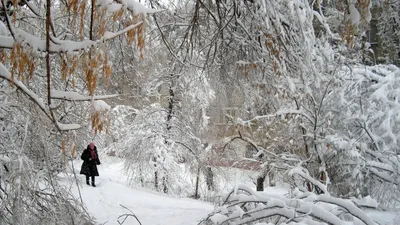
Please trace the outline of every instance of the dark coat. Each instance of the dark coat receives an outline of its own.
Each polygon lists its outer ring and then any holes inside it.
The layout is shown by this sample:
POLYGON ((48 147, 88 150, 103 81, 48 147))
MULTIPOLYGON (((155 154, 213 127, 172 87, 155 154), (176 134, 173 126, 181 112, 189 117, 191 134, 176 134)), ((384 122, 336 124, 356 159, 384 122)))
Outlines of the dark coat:
POLYGON ((81 158, 83 161, 80 173, 88 176, 99 176, 98 170, 97 169, 97 165, 100 165, 100 161, 98 155, 96 146, 95 145, 94 150, 96 155, 96 159, 94 160, 91 159, 90 151, 89 148, 91 147, 87 146, 87 149, 84 150, 81 156, 81 158))

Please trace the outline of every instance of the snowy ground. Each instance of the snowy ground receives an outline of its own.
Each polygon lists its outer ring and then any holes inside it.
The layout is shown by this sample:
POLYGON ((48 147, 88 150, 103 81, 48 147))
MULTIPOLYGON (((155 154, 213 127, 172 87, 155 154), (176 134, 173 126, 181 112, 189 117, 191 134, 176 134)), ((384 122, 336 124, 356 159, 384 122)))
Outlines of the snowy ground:
MULTIPOLYGON (((131 213, 121 206, 122 205, 131 210, 139 219, 143 225, 159 225, 163 224, 180 225, 196 224, 211 212, 214 208, 212 204, 190 199, 181 199, 168 196, 160 193, 145 189, 132 188, 127 185, 126 180, 121 171, 123 165, 119 162, 109 163, 111 164, 103 163, 99 167, 100 176, 96 179, 97 187, 86 186, 84 175, 78 175, 80 185, 80 190, 82 198, 88 209, 89 213, 93 215, 99 224, 114 225, 119 225, 117 220, 120 215, 131 213)), ((127 225, 134 225, 139 224, 133 217, 129 217, 124 224, 127 225)), ((70 182, 74 195, 79 196, 78 188, 70 182)), ((75 170, 79 174, 80 162, 76 160, 75 170)), ((119 219, 122 223, 123 218, 119 219)))
MULTIPOLYGON (((79 188, 82 198, 90 214, 94 216, 99 224, 114 225, 119 225, 117 220, 120 215, 131 213, 127 210, 119 205, 123 205, 132 211, 139 219, 143 225, 162 225, 160 224, 183 225, 198 224, 198 222, 212 212, 214 208, 213 204, 186 198, 176 198, 146 189, 128 187, 125 177, 122 172, 122 164, 120 160, 108 157, 104 157, 102 163, 99 167, 100 177, 97 177, 97 181, 98 187, 86 186, 84 176, 77 174, 78 178, 79 188)), ((372 211, 367 214, 381 225, 400 225, 400 214, 393 212, 382 212, 372 211)), ((229 188, 239 182, 249 183, 249 179, 251 175, 242 174, 235 171, 231 178, 226 180, 229 185, 226 184, 222 189, 229 188)), ((64 179, 65 184, 70 186, 75 195, 79 197, 79 192, 73 179, 72 172, 68 174, 69 179, 64 179)), ((282 189, 267 188, 266 191, 282 195, 286 192, 282 189)), ((134 225, 139 224, 133 217, 129 217, 124 224, 127 225, 134 225)), ((79 172, 81 160, 74 161, 76 174, 79 172)), ((122 223, 123 218, 119 219, 122 223)), ((227 173, 225 176, 229 177, 227 173)))

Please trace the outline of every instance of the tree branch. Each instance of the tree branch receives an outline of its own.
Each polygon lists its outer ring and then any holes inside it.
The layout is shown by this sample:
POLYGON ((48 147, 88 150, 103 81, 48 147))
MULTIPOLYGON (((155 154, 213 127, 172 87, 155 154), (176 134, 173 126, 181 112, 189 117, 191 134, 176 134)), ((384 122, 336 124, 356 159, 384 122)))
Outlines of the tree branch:
POLYGON ((55 99, 69 101, 83 101, 100 100, 112 98, 120 96, 117 94, 112 95, 96 96, 83 96, 76 92, 69 92, 61 91, 51 90, 51 99, 55 99))
POLYGON ((118 217, 118 220, 117 222, 121 225, 125 222, 128 217, 131 216, 135 218, 138 222, 141 225, 142 225, 142 224, 138 218, 131 210, 124 206, 120 204, 120 206, 124 208, 130 212, 132 213, 130 214, 124 214, 118 217), (124 220, 121 223, 119 220, 122 216, 123 217, 125 216, 124 220))
POLYGON ((20 90, 28 96, 35 104, 39 106, 39 107, 45 114, 49 119, 53 121, 52 117, 51 116, 47 111, 44 103, 36 94, 24 85, 21 81, 14 79, 11 78, 11 76, 10 72, 6 69, 2 63, 0 63, 0 78, 2 78, 6 80, 17 87, 20 90))
POLYGON ((144 22, 140 22, 130 26, 112 35, 104 36, 99 39, 95 41, 90 40, 86 40, 78 42, 74 41, 66 40, 61 40, 53 36, 50 36, 51 40, 50 45, 48 50, 46 47, 46 40, 42 40, 35 36, 27 32, 20 29, 16 29, 13 37, 3 36, 5 35, 0 35, 0 48, 11 49, 16 42, 23 43, 37 51, 46 52, 52 54, 57 53, 74 52, 88 49, 92 47, 97 47, 97 45, 117 37, 135 28, 144 22))
POLYGON ((6 23, 9 30, 13 38, 14 37, 15 39, 14 31, 11 25, 8 15, 6 11, 6 6, 4 0, 1 0, 4 11, 6 23))

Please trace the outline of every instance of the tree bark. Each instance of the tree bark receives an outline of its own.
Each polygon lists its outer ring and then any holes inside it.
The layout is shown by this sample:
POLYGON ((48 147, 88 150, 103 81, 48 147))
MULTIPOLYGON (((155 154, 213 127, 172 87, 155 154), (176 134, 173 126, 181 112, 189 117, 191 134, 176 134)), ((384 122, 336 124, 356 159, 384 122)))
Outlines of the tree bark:
POLYGON ((172 128, 171 123, 172 116, 173 112, 173 110, 174 104, 173 106, 175 94, 173 88, 173 74, 171 74, 170 77, 169 94, 168 108, 167 123, 167 133, 172 128))
POLYGON ((90 32, 89 36, 90 40, 93 40, 93 32, 94 18, 94 14, 95 0, 92 0, 91 3, 91 10, 90 25, 90 32))
POLYGON ((157 164, 156 164, 157 162, 156 157, 153 157, 154 166, 156 170, 155 169, 154 176, 154 184, 155 190, 158 190, 158 177, 157 164))
POLYGON ((163 178, 163 191, 164 193, 168 193, 168 186, 167 185, 168 181, 168 177, 165 175, 163 178))
MULTIPOLYGON (((170 75, 170 76, 169 95, 167 120, 166 122, 167 134, 168 136, 172 127, 171 122, 173 112, 174 104, 173 105, 174 101, 175 94, 173 89, 174 85, 173 78, 173 74, 170 75)), ((163 192, 166 193, 168 192, 168 188, 166 184, 166 183, 168 179, 168 175, 166 172, 163 177, 163 192)), ((167 143, 167 139, 165 139, 165 140, 166 145, 170 145, 167 143)), ((165 158, 164 159, 165 161, 165 158)))
POLYGON ((199 186, 199 182, 200 178, 199 180, 200 172, 200 164, 197 171, 196 180, 195 193, 194 198, 197 199, 199 198, 199 194, 198 192, 199 186))
POLYGON ((211 167, 207 167, 206 174, 206 183, 209 191, 213 191, 214 189, 213 175, 213 171, 212 173, 211 167))
POLYGON ((256 190, 259 191, 264 191, 264 184, 265 176, 257 178, 256 190))
POLYGON ((47 77, 47 81, 48 103, 49 107, 51 104, 51 97, 50 93, 51 87, 50 88, 51 82, 50 63, 50 30, 51 10, 51 0, 47 0, 46 3, 46 66, 47 72, 46 70, 47 77))

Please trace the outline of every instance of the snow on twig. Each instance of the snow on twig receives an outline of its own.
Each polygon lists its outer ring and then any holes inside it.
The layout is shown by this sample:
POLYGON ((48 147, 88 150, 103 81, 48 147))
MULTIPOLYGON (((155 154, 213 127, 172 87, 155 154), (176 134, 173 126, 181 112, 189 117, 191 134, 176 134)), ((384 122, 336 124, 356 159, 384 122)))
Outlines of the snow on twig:
POLYGON ((289 175, 297 174, 298 175, 302 177, 310 182, 315 186, 316 186, 324 192, 322 193, 325 193, 329 195, 327 191, 326 185, 325 185, 313 178, 308 174, 302 171, 300 167, 295 167, 289 171, 289 175))
POLYGON ((117 97, 119 95, 117 94, 112 95, 96 96, 84 96, 76 92, 70 92, 54 90, 53 91, 52 89, 50 94, 52 99, 57 99, 69 101, 84 101, 99 100, 117 97))
MULTIPOLYGON (((80 41, 62 40, 56 38, 52 36, 51 38, 52 42, 50 42, 49 53, 71 52, 70 53, 77 51, 86 50, 92 47, 95 47, 99 44, 114 38, 127 32, 137 27, 144 22, 138 22, 137 24, 133 24, 122 30, 115 33, 107 32, 106 35, 95 41, 87 40, 80 41)), ((37 51, 46 52, 46 41, 39 38, 23 30, 19 29, 15 29, 14 38, 9 36, 0 35, 0 48, 7 48, 11 49, 16 42, 21 43, 28 46, 37 51)))
POLYGON ((254 222, 270 222, 275 221, 275 224, 308 224, 312 225, 329 224, 336 225, 355 224, 349 221, 345 221, 339 217, 341 210, 345 210, 350 215, 360 220, 367 225, 375 225, 375 222, 370 218, 349 199, 341 199, 332 197, 326 194, 319 196, 309 192, 306 198, 299 199, 299 195, 294 198, 289 198, 272 194, 265 192, 256 192, 244 185, 238 185, 237 191, 232 190, 227 196, 223 204, 199 224, 246 224, 254 222), (332 204, 338 206, 338 210, 332 210, 332 204))
POLYGON ((266 119, 272 118, 288 114, 296 114, 304 117, 311 122, 313 122, 313 119, 312 119, 306 114, 301 110, 293 110, 290 109, 286 110, 281 110, 273 114, 262 115, 260 116, 255 116, 254 118, 244 121, 238 121, 239 124, 244 125, 248 125, 252 123, 252 121, 266 119))
POLYGON ((355 205, 354 204, 354 203, 347 199, 344 199, 336 198, 325 194, 323 195, 316 196, 315 202, 316 201, 320 201, 328 203, 337 205, 347 210, 348 212, 362 221, 367 225, 376 225, 376 223, 370 218, 360 209, 355 205))
POLYGON ((0 63, 0 78, 2 78, 8 81, 14 85, 20 90, 28 96, 35 104, 39 106, 39 107, 47 116, 59 129, 64 131, 67 130, 79 129, 81 126, 77 124, 63 124, 56 121, 53 118, 49 113, 43 101, 43 99, 38 96, 32 91, 28 88, 20 81, 14 78, 11 78, 11 76, 10 72, 6 69, 2 63, 0 63))
POLYGON ((51 119, 53 118, 48 114, 48 113, 44 104, 43 99, 39 98, 35 93, 28 88, 20 81, 14 78, 15 79, 12 78, 10 73, 5 66, 1 63, 0 64, 0 77, 8 81, 14 85, 24 93, 30 98, 31 98, 36 105, 38 105, 41 110, 51 119))

